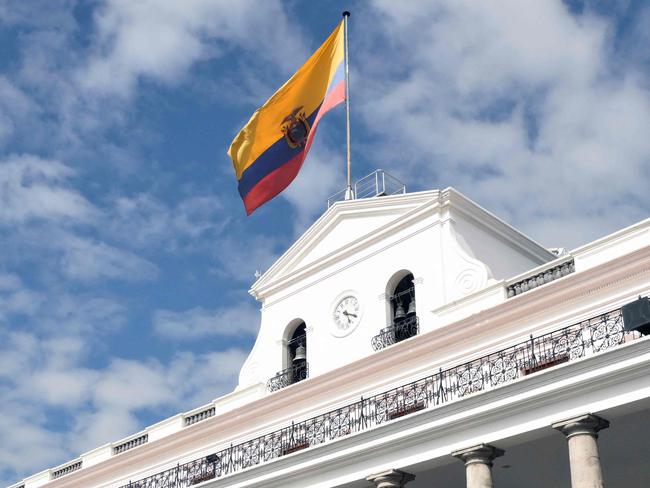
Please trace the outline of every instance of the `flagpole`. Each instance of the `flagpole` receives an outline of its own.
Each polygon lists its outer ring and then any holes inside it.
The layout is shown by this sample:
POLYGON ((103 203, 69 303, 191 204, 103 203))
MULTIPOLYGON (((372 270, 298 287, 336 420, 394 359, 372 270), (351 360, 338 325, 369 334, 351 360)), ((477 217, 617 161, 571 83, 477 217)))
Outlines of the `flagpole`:
POLYGON ((347 145, 347 184, 345 198, 347 200, 355 199, 352 189, 351 169, 350 130, 350 110, 349 89, 348 38, 348 19, 350 15, 350 11, 345 11, 342 13, 344 24, 344 52, 345 86, 346 127, 347 145))

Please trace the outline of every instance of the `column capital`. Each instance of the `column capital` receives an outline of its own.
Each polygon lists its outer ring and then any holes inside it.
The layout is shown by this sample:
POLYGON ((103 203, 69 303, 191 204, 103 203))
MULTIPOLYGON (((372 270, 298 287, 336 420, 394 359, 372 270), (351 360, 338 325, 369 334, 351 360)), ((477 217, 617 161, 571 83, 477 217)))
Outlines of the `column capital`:
POLYGON ((391 469, 383 472, 371 475, 366 478, 366 480, 372 482, 378 488, 402 488, 407 483, 415 479, 415 475, 399 470, 391 469))
POLYGON ((610 424, 609 421, 597 415, 589 413, 553 423, 552 428, 561 431, 568 439, 576 435, 589 435, 598 438, 598 431, 608 428, 610 424))
POLYGON ((464 462, 466 466, 468 465, 477 463, 492 466, 492 461, 496 458, 504 455, 504 450, 488 444, 481 444, 452 452, 452 456, 456 457, 464 462))

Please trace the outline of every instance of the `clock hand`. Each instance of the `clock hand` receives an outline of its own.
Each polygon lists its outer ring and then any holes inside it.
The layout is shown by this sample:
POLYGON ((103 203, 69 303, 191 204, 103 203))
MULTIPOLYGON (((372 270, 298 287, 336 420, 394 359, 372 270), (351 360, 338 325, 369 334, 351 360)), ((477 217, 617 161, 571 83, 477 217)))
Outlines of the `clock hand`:
POLYGON ((351 316, 356 318, 357 316, 356 314, 350 313, 346 313, 346 315, 351 316))

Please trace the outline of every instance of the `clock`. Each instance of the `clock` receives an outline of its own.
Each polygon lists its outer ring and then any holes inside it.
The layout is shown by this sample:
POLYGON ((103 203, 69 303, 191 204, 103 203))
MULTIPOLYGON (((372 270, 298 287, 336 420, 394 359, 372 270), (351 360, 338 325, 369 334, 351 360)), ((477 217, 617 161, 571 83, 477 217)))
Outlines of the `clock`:
POLYGON ((335 328, 333 332, 335 335, 341 337, 346 335, 356 328, 361 318, 361 308, 358 298, 353 295, 345 295, 335 305, 333 312, 333 316, 335 328))

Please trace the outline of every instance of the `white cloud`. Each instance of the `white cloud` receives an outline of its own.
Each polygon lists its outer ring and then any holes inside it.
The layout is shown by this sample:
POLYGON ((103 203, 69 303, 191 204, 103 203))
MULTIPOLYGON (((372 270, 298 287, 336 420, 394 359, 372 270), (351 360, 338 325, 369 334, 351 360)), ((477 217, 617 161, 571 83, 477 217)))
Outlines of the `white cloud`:
POLYGON ((62 253, 60 260, 61 271, 69 278, 82 281, 95 280, 105 278, 124 280, 145 280, 155 278, 158 274, 158 268, 151 262, 128 251, 117 248, 101 241, 97 241, 71 234, 62 234, 56 245, 62 253))
POLYGON ((296 210, 297 215, 294 224, 294 230, 297 235, 301 234, 313 221, 313 216, 321 214, 327 209, 327 199, 340 190, 345 187, 345 161, 341 154, 336 154, 328 148, 323 141, 317 141, 307 158, 300 172, 292 184, 281 195, 292 204, 296 210))
POLYGON ((204 404, 231 390, 237 381, 241 367, 248 356, 248 352, 238 348, 231 348, 226 350, 203 354, 196 354, 189 352, 178 353, 167 370, 172 384, 177 390, 181 384, 186 397, 185 404, 193 407, 204 404))
POLYGON ((181 249, 192 249, 200 239, 215 238, 229 224, 230 218, 224 215, 221 203, 216 196, 187 196, 175 205, 170 205, 150 194, 141 193, 132 197, 123 196, 116 199, 111 210, 111 218, 106 227, 112 236, 137 247, 150 247, 164 246, 170 251, 177 251, 181 249))
POLYGON ((25 286, 22 281, 17 275, 0 272, 0 321, 12 314, 29 314, 34 312, 40 305, 43 301, 43 297, 37 293, 25 286))
POLYGON ((16 224, 35 219, 44 219, 61 221, 86 222, 98 215, 97 209, 84 197, 70 185, 69 180, 75 175, 73 170, 59 161, 44 159, 31 155, 13 155, 0 162, 0 224, 16 224))
MULTIPOLYGON (((0 405, 0 434, 4 442, 0 442, 0 473, 9 470, 27 474, 37 466, 43 468, 50 466, 54 466, 64 460, 68 454, 65 448, 64 436, 42 427, 42 419, 37 418, 38 412, 34 412, 30 405, 8 401, 4 390, 0 388, 3 399, 2 405, 0 405)), ((15 481, 7 479, 5 485, 15 481)))
POLYGON ((17 124, 22 124, 27 116, 36 111, 36 107, 34 103, 23 91, 8 80, 6 76, 0 75, 0 145, 8 139, 12 135, 16 128, 17 124))
POLYGON ((228 307, 220 307, 214 310, 208 310, 198 307, 183 311, 159 310, 154 313, 153 322, 155 332, 164 337, 180 340, 194 340, 210 336, 227 337, 256 334, 259 328, 259 310, 247 303, 239 303, 228 307))
POLYGON ((193 64, 204 59, 219 57, 226 44, 239 46, 256 51, 260 54, 270 56, 284 68, 290 55, 301 52, 296 30, 291 28, 280 2, 274 1, 259 2, 244 0, 237 2, 206 0, 192 0, 180 3, 173 0, 151 0, 136 2, 124 0, 109 0, 95 13, 96 35, 98 40, 94 46, 94 54, 77 74, 80 85, 90 92, 109 95, 129 96, 140 78, 166 83, 181 81, 193 64))
POLYGON ((361 109, 366 123, 381 135, 372 149, 401 178, 422 188, 456 186, 475 200, 548 245, 575 246, 644 217, 650 207, 650 195, 644 190, 650 183, 650 140, 644 135, 650 125, 650 94, 636 67, 616 59, 609 21, 588 12, 579 16, 572 15, 561 1, 539 2, 491 2, 451 1, 418 4, 418 8, 408 9, 389 1, 373 2, 384 34, 391 44, 383 56, 401 60, 398 68, 374 61, 372 54, 359 58, 370 60, 361 67, 363 79, 372 80, 362 93, 361 109))
POLYGON ((202 354, 180 351, 166 362, 151 358, 135 359, 112 358, 105 367, 95 368, 84 364, 90 344, 79 337, 67 336, 44 340, 31 333, 6 332, 0 328, 0 394, 3 399, 0 411, 0 444, 0 473, 15 472, 23 476, 70 459, 84 451, 129 435, 144 427, 140 416, 141 412, 157 412, 161 418, 181 410, 189 410, 231 390, 235 384, 238 372, 246 357, 245 351, 234 348, 202 354), (64 407, 72 420, 72 426, 61 427, 51 422, 50 409, 64 407))
POLYGON ((142 428, 137 414, 144 410, 172 413, 179 410, 189 410, 231 390, 247 354, 237 348, 205 354, 196 354, 189 352, 178 352, 167 365, 155 360, 132 360, 116 359, 104 370, 97 372, 98 377, 90 390, 92 407, 81 411, 72 435, 73 444, 77 450, 89 449, 131 434, 142 428))

